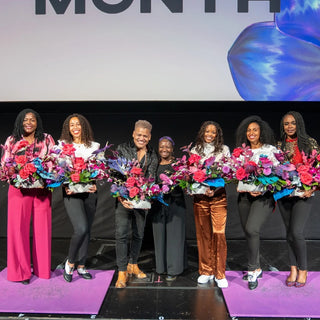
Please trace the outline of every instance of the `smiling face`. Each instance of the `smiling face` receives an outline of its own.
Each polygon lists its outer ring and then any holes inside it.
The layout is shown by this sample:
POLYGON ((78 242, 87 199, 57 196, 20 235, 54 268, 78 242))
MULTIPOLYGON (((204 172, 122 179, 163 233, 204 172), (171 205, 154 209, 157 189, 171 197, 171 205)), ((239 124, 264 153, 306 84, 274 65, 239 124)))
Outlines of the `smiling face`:
POLYGON ((151 133, 149 129, 141 127, 137 127, 133 132, 133 135, 132 135, 135 146, 140 150, 143 149, 145 149, 151 138, 151 133))
POLYGON ((204 141, 207 143, 212 143, 215 139, 217 135, 217 131, 216 126, 215 126, 211 124, 206 127, 204 134, 204 141))
POLYGON ((81 126, 80 121, 77 117, 72 117, 69 122, 69 130, 74 142, 79 143, 81 143, 81 136, 82 130, 81 126))
POLYGON ((26 136, 28 136, 34 134, 37 128, 37 121, 36 116, 32 113, 27 113, 24 118, 23 123, 23 128, 26 136))
POLYGON ((172 158, 173 152, 173 148, 172 144, 169 140, 165 139, 164 139, 159 142, 159 144, 158 151, 160 156, 162 160, 169 160, 172 158))
POLYGON ((284 131, 287 136, 287 137, 291 138, 295 138, 296 136, 296 122, 295 118, 291 115, 286 115, 283 121, 284 131))
POLYGON ((251 145, 251 147, 255 146, 260 144, 260 127, 258 123, 254 122, 252 123, 250 123, 247 129, 247 138, 251 145))

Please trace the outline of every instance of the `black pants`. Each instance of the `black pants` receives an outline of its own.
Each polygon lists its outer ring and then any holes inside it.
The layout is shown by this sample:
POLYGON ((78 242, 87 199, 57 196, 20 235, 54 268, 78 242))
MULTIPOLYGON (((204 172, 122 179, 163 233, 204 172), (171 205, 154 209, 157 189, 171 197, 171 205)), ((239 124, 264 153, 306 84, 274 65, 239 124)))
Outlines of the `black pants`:
POLYGON ((141 248, 144 234, 144 230, 146 221, 147 210, 137 209, 126 209, 121 203, 117 202, 116 204, 115 217, 115 224, 116 254, 116 259, 119 272, 120 271, 126 271, 128 262, 133 264, 137 264, 137 263, 141 248), (128 251, 128 245, 130 245, 129 252, 128 251))
POLYGON ((278 201, 279 209, 285 225, 287 233, 287 239, 289 254, 289 260, 290 266, 296 266, 302 270, 307 270, 307 251, 306 244, 304 236, 304 228, 311 211, 313 201, 313 197, 308 198, 304 199, 297 197, 286 197, 288 198, 283 198, 278 201))
POLYGON ((185 262, 186 258, 185 251, 185 230, 186 210, 184 205, 184 201, 171 201, 168 207, 160 203, 155 203, 151 209, 154 242, 156 263, 156 272, 160 274, 166 272, 170 275, 178 275, 182 273, 185 267, 185 262))
POLYGON ((253 271, 260 268, 259 250, 260 248, 260 232, 261 228, 267 219, 272 213, 275 203, 273 198, 271 194, 267 193, 261 196, 255 197, 251 196, 249 193, 245 192, 246 193, 240 193, 238 199, 238 208, 242 227, 245 234, 248 246, 248 271, 253 271))
POLYGON ((68 196, 64 194, 64 203, 66 210, 67 214, 69 217, 73 227, 73 234, 70 242, 68 255, 68 259, 70 263, 75 263, 76 260, 78 260, 79 265, 85 265, 86 260, 88 252, 88 244, 89 246, 91 228, 94 218, 96 210, 97 198, 97 193, 80 193, 68 196))

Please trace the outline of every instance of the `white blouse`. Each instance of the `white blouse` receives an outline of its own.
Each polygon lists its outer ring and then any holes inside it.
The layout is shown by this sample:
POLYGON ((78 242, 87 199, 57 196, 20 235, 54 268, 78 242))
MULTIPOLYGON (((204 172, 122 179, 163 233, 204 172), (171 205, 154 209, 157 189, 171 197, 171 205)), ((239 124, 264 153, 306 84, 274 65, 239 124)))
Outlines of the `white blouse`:
MULTIPOLYGON (((230 150, 228 146, 224 145, 223 144, 222 151, 218 153, 215 153, 215 147, 213 143, 205 143, 204 146, 204 151, 203 149, 204 156, 202 156, 201 163, 213 156, 215 157, 215 162, 221 161, 220 160, 224 157, 230 157, 230 150)), ((200 155, 196 152, 195 146, 191 151, 192 154, 196 154, 200 155)))
MULTIPOLYGON (((76 157, 81 157, 85 160, 87 160, 92 154, 92 153, 100 148, 100 144, 96 142, 91 142, 91 146, 89 147, 88 147, 83 144, 72 143, 75 149, 76 149, 75 154, 76 157)), ((62 141, 58 140, 58 147, 62 147, 62 141)))

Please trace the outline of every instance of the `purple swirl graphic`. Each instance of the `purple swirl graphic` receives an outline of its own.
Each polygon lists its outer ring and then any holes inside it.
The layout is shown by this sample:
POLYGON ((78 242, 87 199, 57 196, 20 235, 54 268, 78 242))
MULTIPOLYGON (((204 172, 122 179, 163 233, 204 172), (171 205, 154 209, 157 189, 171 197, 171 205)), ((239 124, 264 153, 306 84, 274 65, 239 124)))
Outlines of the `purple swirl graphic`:
POLYGON ((280 13, 275 14, 275 21, 254 24, 246 28, 238 37, 228 52, 228 61, 233 80, 240 95, 244 100, 296 101, 320 101, 320 0, 282 0, 280 13))

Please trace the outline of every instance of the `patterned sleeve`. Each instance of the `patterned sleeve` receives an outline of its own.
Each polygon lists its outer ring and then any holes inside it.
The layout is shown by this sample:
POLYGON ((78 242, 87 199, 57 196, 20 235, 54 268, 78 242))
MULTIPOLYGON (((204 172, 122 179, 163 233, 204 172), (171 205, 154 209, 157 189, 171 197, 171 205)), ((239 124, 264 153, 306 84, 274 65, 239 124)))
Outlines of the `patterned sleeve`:
POLYGON ((2 166, 4 164, 6 159, 12 156, 13 136, 9 136, 6 140, 5 144, 2 149, 2 153, 1 162, 2 166))
POLYGON ((319 152, 320 150, 319 146, 316 140, 310 137, 309 139, 310 145, 312 150, 315 150, 319 152))
POLYGON ((52 136, 48 134, 47 133, 46 138, 48 142, 48 151, 53 148, 53 147, 55 144, 55 142, 52 136))

